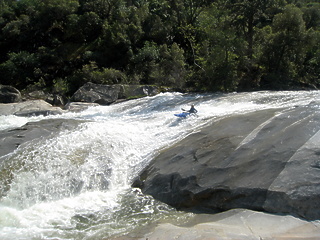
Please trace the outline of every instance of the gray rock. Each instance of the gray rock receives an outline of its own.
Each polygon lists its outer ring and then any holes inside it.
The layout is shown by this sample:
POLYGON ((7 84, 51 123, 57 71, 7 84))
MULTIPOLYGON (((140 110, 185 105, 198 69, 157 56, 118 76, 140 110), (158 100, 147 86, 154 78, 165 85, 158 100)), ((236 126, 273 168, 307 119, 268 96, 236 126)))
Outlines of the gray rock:
POLYGON ((3 156, 12 152, 20 146, 26 143, 40 138, 44 138, 63 130, 71 130, 78 126, 81 121, 66 119, 51 119, 49 120, 44 120, 37 122, 31 122, 19 128, 7 130, 0 131, 0 158, 3 156))
POLYGON ((307 106, 290 109, 284 109, 278 112, 272 109, 225 118, 204 128, 199 132, 192 134, 172 147, 162 152, 142 173, 134 185, 140 187, 144 193, 151 195, 155 198, 180 209, 188 209, 192 211, 222 211, 235 208, 244 208, 269 212, 290 214, 308 219, 320 219, 320 123, 320 109, 315 103, 307 106))
POLYGON ((95 84, 89 82, 77 90, 75 94, 72 96, 71 101, 76 102, 80 102, 97 103, 103 105, 108 105, 115 102, 119 99, 128 99, 146 96, 154 95, 160 92, 156 86, 140 85, 109 85, 95 84))
POLYGON ((29 92, 24 95, 24 97, 25 97, 29 100, 38 100, 40 99, 45 100, 47 98, 48 94, 47 95, 44 91, 40 90, 36 90, 29 92))
POLYGON ((44 91, 40 90, 36 90, 26 93, 25 92, 24 98, 27 100, 43 100, 54 106, 63 106, 66 104, 67 100, 66 98, 61 95, 57 94, 45 93, 44 91))
POLYGON ((120 85, 107 85, 95 84, 88 82, 90 83, 87 83, 76 91, 74 95, 72 96, 71 101, 76 102, 80 102, 97 103, 102 105, 106 105, 110 104, 114 102, 118 99, 118 97, 120 90, 120 85))
POLYGON ((48 103, 42 100, 34 100, 30 101, 27 101, 18 103, 6 104, 0 104, 0 115, 9 115, 24 116, 29 117, 27 116, 50 115, 54 115, 63 113, 62 109, 58 107, 54 107, 48 103))
POLYGON ((60 132, 64 130, 72 130, 76 128, 82 121, 73 120, 69 119, 51 119, 49 120, 44 120, 37 122, 31 122, 19 128, 8 130, 4 130, 0 131, 0 164, 2 167, 0 178, 0 198, 3 197, 10 188, 10 184, 14 175, 11 173, 21 168, 21 165, 14 162, 15 157, 10 154, 17 150, 18 151, 29 144, 35 144, 39 141, 53 137, 60 132))
POLYGON ((76 102, 69 102, 71 103, 66 104, 64 108, 66 110, 73 112, 80 112, 89 108, 90 107, 98 106, 100 105, 96 103, 92 103, 76 102))
POLYGON ((67 102, 67 98, 61 95, 57 94, 49 94, 47 98, 46 97, 45 101, 54 106, 61 106, 59 107, 65 106, 67 102))
POLYGON ((0 103, 12 103, 19 102, 21 99, 21 93, 15 88, 11 86, 4 85, 0 85, 0 103))

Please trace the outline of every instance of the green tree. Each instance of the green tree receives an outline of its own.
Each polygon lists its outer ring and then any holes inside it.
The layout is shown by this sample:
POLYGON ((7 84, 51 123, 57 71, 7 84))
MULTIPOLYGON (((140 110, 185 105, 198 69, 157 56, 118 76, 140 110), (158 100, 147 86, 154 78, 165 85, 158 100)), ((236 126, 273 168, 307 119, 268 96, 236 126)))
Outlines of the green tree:
POLYGON ((204 11, 207 6, 209 6, 212 1, 206 0, 173 0, 168 2, 170 2, 170 4, 171 8, 176 16, 177 18, 178 26, 181 27, 189 25, 195 26, 196 23, 200 14, 204 11))
POLYGON ((300 9, 303 11, 303 18, 305 22, 306 26, 306 29, 312 29, 320 31, 320 3, 317 3, 313 2, 315 3, 310 3, 300 9))
POLYGON ((118 6, 122 4, 122 1, 120 0, 79 0, 80 5, 80 9, 79 10, 80 14, 84 14, 86 12, 94 12, 102 19, 106 19, 110 20, 112 16, 113 11, 115 11, 118 7, 118 6))
POLYGON ((152 82, 161 86, 168 86, 178 88, 180 89, 184 87, 185 83, 186 75, 184 52, 178 45, 177 43, 173 43, 170 48, 165 44, 159 47, 159 59, 152 70, 151 73, 152 82))
POLYGON ((270 14, 272 9, 276 8, 280 8, 285 5, 285 1, 273 0, 228 0, 226 6, 226 7, 231 9, 231 13, 232 23, 238 28, 239 34, 244 36, 247 42, 247 55, 249 59, 253 59, 254 37, 256 32, 255 28, 264 26, 266 24, 271 22, 273 16, 274 15, 270 14))
POLYGON ((12 85, 22 89, 34 81, 36 72, 39 66, 39 62, 35 54, 31 54, 27 52, 21 52, 17 53, 9 53, 9 59, 0 65, 0 69, 1 83, 3 84, 12 85))
POLYGON ((297 80, 300 67, 303 65, 308 47, 310 43, 306 29, 302 11, 298 8, 292 5, 287 5, 284 12, 276 15, 271 28, 267 27, 266 29, 270 33, 266 36, 266 40, 262 57, 262 62, 264 65, 265 71, 264 80, 262 83, 264 88, 284 88, 292 85, 297 80))
POLYGON ((97 42, 96 55, 95 60, 99 66, 113 68, 122 71, 129 67, 129 63, 134 51, 135 52, 139 50, 143 44, 141 41, 144 35, 142 25, 146 18, 145 14, 146 8, 145 6, 138 7, 121 5, 113 15, 112 20, 104 20, 102 32, 97 42))
POLYGON ((151 76, 152 75, 152 71, 155 69, 156 65, 159 60, 159 47, 153 42, 145 42, 145 44, 142 48, 138 50, 137 54, 134 55, 131 60, 131 71, 130 75, 133 76, 137 76, 134 78, 138 78, 141 83, 148 84, 154 83, 151 76))
POLYGON ((241 74, 239 74, 239 82, 238 89, 243 90, 254 89, 259 87, 261 72, 260 66, 258 65, 259 53, 259 43, 256 38, 260 38, 255 34, 261 30, 258 30, 270 24, 273 20, 274 14, 279 13, 285 5, 285 1, 281 0, 229 0, 225 2, 225 8, 230 9, 230 22, 239 37, 244 39, 246 43, 245 53, 243 52, 241 60, 239 63, 238 69, 241 74))
POLYGON ((235 89, 237 85, 237 66, 244 48, 244 43, 243 39, 237 36, 234 28, 232 28, 230 14, 230 10, 221 7, 222 2, 220 1, 215 3, 202 14, 200 18, 200 28, 203 32, 202 41, 197 44, 195 48, 195 61, 197 66, 193 71, 192 77, 198 86, 205 90, 230 91, 235 89))
POLYGON ((80 15, 78 23, 81 28, 77 30, 80 31, 84 42, 91 42, 97 39, 101 34, 102 29, 102 25, 103 21, 99 18, 99 15, 94 12, 87 12, 82 15, 80 15))
POLYGON ((146 3, 145 6, 148 6, 148 11, 146 11, 146 18, 142 25, 145 34, 145 38, 151 41, 155 42, 160 45, 163 44, 171 44, 174 38, 173 30, 175 26, 175 17, 172 12, 169 2, 165 0, 151 0, 146 3))
POLYGON ((56 47, 57 42, 61 41, 64 34, 66 21, 68 15, 76 12, 79 5, 77 0, 21 0, 17 2, 17 6, 16 11, 18 12, 18 16, 23 15, 23 14, 29 16, 30 21, 29 22, 28 30, 23 34, 25 38, 23 42, 25 46, 34 47, 31 49, 25 49, 29 51, 33 51, 37 48, 42 46, 51 44, 56 47), (25 44, 29 42, 34 44, 25 44))

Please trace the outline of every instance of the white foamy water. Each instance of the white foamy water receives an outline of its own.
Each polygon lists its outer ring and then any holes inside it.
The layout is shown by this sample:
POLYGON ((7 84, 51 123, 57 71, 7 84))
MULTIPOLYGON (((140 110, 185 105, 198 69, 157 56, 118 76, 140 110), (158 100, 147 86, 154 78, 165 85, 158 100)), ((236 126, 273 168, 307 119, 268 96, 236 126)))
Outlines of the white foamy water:
POLYGON ((177 212, 164 204, 160 203, 130 187, 132 181, 138 174, 159 151, 166 148, 212 121, 231 115, 271 108, 286 108, 298 105, 305 105, 320 98, 318 90, 310 92, 265 92, 203 95, 193 94, 167 93, 107 106, 92 107, 80 113, 67 113, 57 116, 30 118, 21 118, 13 116, 0 117, 0 130, 10 129, 21 126, 28 122, 56 118, 84 120, 76 130, 65 130, 56 136, 31 143, 0 159, 1 183, 6 186, 5 194, 0 200, 0 239, 100 239, 128 232, 138 226, 142 226, 163 219, 172 219, 169 221, 185 221, 189 215, 177 212), (177 118, 172 114, 181 112, 180 108, 187 108, 194 103, 199 113, 186 119, 177 118))

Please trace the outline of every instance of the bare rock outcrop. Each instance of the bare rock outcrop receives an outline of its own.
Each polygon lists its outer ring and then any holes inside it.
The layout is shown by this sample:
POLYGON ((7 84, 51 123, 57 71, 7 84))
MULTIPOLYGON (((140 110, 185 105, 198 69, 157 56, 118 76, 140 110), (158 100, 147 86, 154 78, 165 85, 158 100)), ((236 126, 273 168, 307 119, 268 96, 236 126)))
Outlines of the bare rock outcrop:
POLYGON ((140 187, 144 193, 175 207, 179 209, 206 212, 223 211, 236 208, 243 208, 274 213, 289 214, 311 220, 320 219, 320 115, 319 103, 312 103, 307 106, 278 110, 272 109, 245 114, 231 116, 213 123, 200 131, 190 135, 183 140, 161 153, 142 173, 134 185, 140 187))

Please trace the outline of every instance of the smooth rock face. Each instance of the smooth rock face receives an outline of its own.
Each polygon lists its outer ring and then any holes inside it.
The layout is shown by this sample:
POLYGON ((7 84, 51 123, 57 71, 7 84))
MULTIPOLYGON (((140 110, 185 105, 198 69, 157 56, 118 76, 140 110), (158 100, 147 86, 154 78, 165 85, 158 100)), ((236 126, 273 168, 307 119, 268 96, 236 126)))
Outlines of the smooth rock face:
POLYGON ((155 198, 179 209, 188 209, 192 211, 222 211, 237 208, 241 208, 278 213, 287 213, 308 219, 320 219, 320 109, 318 104, 313 103, 308 106, 303 106, 290 109, 277 110, 273 109, 228 117, 212 124, 193 134, 161 153, 142 173, 139 180, 133 185, 140 187, 145 194, 150 194, 155 198))
POLYGON ((21 99, 21 93, 15 88, 11 86, 4 85, 0 85, 0 103, 12 103, 19 102, 21 99))
POLYGON ((151 229, 138 229, 126 236, 114 238, 113 240, 131 239, 140 240, 153 240, 164 239, 168 240, 172 239, 193 240, 197 239, 202 240, 223 240, 233 239, 242 240, 257 240, 261 239, 284 240, 315 240, 320 238, 320 222, 309 222, 290 216, 280 216, 242 209, 235 209, 215 215, 201 214, 197 214, 187 223, 180 226, 174 225, 170 223, 162 223, 151 229))
POLYGON ((52 114, 54 115, 63 113, 62 109, 58 107, 54 107, 50 104, 42 100, 31 100, 33 101, 19 102, 21 103, 4 104, 0 104, 0 115, 10 115, 23 116, 30 117, 28 116, 48 115, 52 114))

